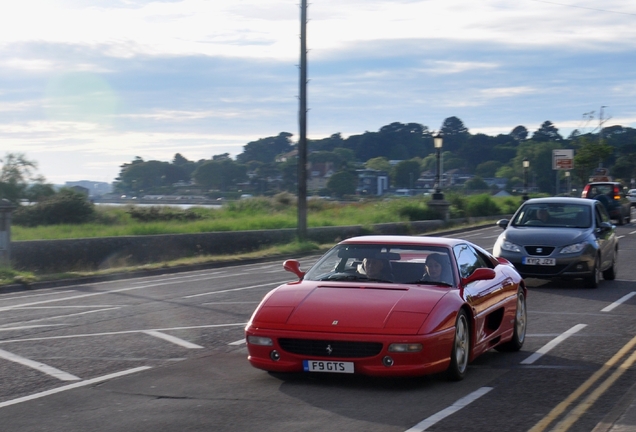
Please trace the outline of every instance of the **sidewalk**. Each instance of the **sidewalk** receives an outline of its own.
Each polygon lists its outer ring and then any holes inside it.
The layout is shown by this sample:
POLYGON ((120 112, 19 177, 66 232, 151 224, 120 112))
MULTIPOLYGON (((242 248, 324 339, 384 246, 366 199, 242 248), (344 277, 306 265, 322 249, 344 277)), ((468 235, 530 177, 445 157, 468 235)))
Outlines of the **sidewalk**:
POLYGON ((591 432, 636 432, 636 383, 631 388, 622 398, 619 402, 591 432))

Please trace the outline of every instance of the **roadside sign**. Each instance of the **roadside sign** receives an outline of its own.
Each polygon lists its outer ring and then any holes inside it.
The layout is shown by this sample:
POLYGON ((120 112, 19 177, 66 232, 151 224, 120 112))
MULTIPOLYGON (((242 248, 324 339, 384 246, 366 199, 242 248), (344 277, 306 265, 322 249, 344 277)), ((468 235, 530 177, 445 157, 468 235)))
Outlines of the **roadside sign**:
POLYGON ((570 149, 557 149, 559 150, 553 150, 552 170, 572 170, 574 167, 573 158, 574 154, 574 150, 570 149))

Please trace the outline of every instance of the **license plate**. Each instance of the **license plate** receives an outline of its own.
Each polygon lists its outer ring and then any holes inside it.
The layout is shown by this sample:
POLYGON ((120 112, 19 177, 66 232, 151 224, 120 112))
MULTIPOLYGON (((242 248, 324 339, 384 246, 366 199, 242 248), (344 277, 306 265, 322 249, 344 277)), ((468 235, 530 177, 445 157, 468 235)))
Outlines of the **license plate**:
POLYGON ((323 361, 318 360, 303 360, 303 365, 304 371, 309 372, 319 372, 342 373, 354 373, 354 363, 352 362, 323 361))
POLYGON ((550 266, 555 266, 555 259, 553 258, 542 258, 524 257, 523 260, 523 264, 528 265, 550 266))

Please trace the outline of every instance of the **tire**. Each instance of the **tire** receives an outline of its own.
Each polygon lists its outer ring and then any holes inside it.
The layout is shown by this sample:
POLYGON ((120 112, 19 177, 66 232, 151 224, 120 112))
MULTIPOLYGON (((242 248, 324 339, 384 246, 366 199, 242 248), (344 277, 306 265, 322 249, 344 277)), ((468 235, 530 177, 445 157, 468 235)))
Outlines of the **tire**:
POLYGON ((599 259, 597 255, 595 260, 592 274, 584 279, 584 286, 587 288, 593 289, 597 288, 600 281, 601 272, 600 271, 599 259))
POLYGON ((617 272, 617 258, 618 250, 615 250, 612 262, 612 265, 607 269, 603 271, 603 279, 608 280, 615 280, 617 272))
POLYGON ((517 295, 517 302, 515 314, 514 329, 513 336, 511 340, 494 348, 498 351, 503 352, 515 352, 520 350, 524 344, 527 326, 527 315, 526 300, 524 292, 522 288, 519 288, 517 295))
POLYGON ((467 369, 470 351, 470 327, 468 323, 468 318, 466 313, 463 309, 458 312, 455 328, 455 333, 451 355, 451 362, 446 372, 449 380, 456 381, 462 380, 465 376, 467 369))

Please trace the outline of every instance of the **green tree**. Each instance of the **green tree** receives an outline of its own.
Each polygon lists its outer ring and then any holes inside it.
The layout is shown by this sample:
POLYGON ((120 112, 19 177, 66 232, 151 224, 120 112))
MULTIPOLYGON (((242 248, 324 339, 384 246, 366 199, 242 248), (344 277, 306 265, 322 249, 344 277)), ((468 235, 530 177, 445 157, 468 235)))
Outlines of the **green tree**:
POLYGON ((414 186, 421 173, 420 161, 415 159, 399 162, 395 167, 393 173, 393 182, 397 187, 408 188, 412 189, 414 186))
POLYGON ((520 126, 516 126, 511 132, 510 135, 515 141, 519 142, 523 141, 527 139, 529 133, 526 127, 521 125, 518 125, 520 126))
POLYGON ((24 198, 29 184, 34 182, 43 184, 45 180, 42 176, 34 174, 37 168, 37 163, 27 159, 23 153, 7 153, 4 158, 0 160, 3 165, 0 171, 0 197, 15 203, 18 203, 20 199, 24 198))
POLYGON ((563 141, 563 137, 558 133, 558 130, 551 121, 545 121, 540 127, 537 131, 535 131, 531 139, 536 142, 562 141, 563 141))
POLYGON ((587 183, 590 175, 592 175, 594 168, 598 166, 613 153, 613 148, 607 144, 603 143, 599 143, 587 137, 583 136, 576 140, 575 145, 574 168, 574 173, 581 183, 583 184, 587 183))
POLYGON ((187 172, 179 166, 166 162, 152 160, 146 162, 138 158, 130 164, 124 164, 116 183, 115 189, 121 193, 143 194, 166 193, 171 192, 173 184, 179 181, 188 181, 190 177, 187 172))
POLYGON ((252 142, 251 142, 244 146, 244 151, 236 157, 238 163, 244 164, 250 161, 259 161, 265 163, 271 163, 275 161, 276 157, 282 154, 290 152, 293 148, 290 139, 293 135, 287 132, 281 132, 278 136, 265 138, 252 142))
POLYGON ((36 183, 29 186, 25 192, 24 197, 30 202, 38 202, 55 195, 55 191, 52 184, 42 183, 36 183))
POLYGON ((476 176, 465 182, 464 187, 467 190, 473 191, 480 190, 485 190, 489 189, 489 187, 487 183, 480 177, 476 176))
POLYGON ((19 225, 30 226, 64 224, 77 224, 89 222, 94 218, 95 212, 94 206, 85 195, 79 193, 67 188, 63 188, 56 194, 40 201, 34 205, 18 207, 14 215, 14 222, 19 225))
POLYGON ((502 164, 497 161, 488 161, 478 165, 475 171, 475 174, 483 178, 490 178, 495 177, 498 170, 502 164))
POLYGON ((541 191, 546 192, 555 193, 556 174, 552 167, 553 150, 562 149, 564 144, 556 142, 535 142, 531 140, 523 142, 519 146, 519 150, 516 157, 513 160, 513 166, 522 176, 523 170, 523 159, 529 160, 528 181, 529 186, 535 186, 541 191))
POLYGON ((197 168, 193 174, 193 178, 197 184, 208 190, 213 189, 217 189, 222 191, 226 191, 236 184, 247 180, 247 166, 237 163, 231 159, 221 159, 219 160, 211 160, 204 163, 197 168))
POLYGON ((445 119, 440 130, 443 137, 443 150, 446 151, 457 152, 466 143, 470 136, 468 129, 459 118, 453 116, 445 119))
POLYGON ((331 194, 337 197, 343 197, 347 195, 351 195, 355 194, 356 189, 357 185, 357 178, 356 174, 349 171, 341 171, 336 173, 330 177, 327 183, 327 187, 331 194))
POLYGON ((372 169, 380 171, 384 171, 389 174, 392 168, 392 167, 389 161, 386 157, 379 157, 370 159, 364 164, 367 169, 372 169))

